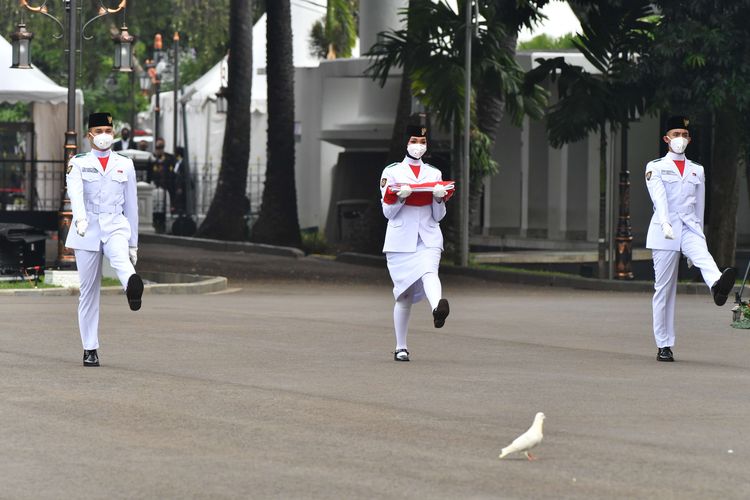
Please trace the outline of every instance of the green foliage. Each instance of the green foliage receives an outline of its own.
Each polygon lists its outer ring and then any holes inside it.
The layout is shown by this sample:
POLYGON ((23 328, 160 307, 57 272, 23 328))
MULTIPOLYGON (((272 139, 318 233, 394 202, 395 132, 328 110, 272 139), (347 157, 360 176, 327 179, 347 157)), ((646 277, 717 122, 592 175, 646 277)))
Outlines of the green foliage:
MULTIPOLYGON (((413 84, 412 93, 419 98, 428 109, 436 113, 437 123, 446 130, 453 126, 462 127, 465 89, 464 80, 465 29, 464 2, 458 1, 458 10, 454 10, 446 0, 411 0, 409 10, 410 18, 416 20, 410 28, 380 33, 380 39, 366 55, 374 59, 366 73, 384 85, 393 68, 410 67, 413 84)), ((503 96, 506 109, 518 124, 526 113, 541 117, 546 97, 544 90, 537 83, 524 83, 524 72, 515 59, 515 46, 507 47, 508 22, 494 0, 479 0, 480 18, 476 36, 472 43, 472 95, 476 85, 489 86, 503 96)), ((539 16, 536 6, 547 2, 520 2, 528 12, 517 21, 520 26, 532 16, 539 16)))
POLYGON ((660 85, 655 87, 654 106, 663 109, 680 109, 692 114, 730 107, 746 115, 750 107, 750 33, 747 28, 747 20, 750 16, 750 1, 716 2, 705 0, 678 1, 674 0, 660 0, 661 13, 649 51, 643 57, 644 79, 651 81, 680 82, 679 85, 660 85))
POLYGON ((578 37, 575 33, 569 33, 557 38, 553 38, 546 34, 540 34, 527 41, 518 43, 518 50, 572 50, 576 48, 575 41, 578 37))
POLYGON ((488 136, 476 128, 471 128, 470 144, 470 161, 471 177, 472 181, 475 179, 479 180, 485 177, 494 175, 499 172, 499 165, 492 157, 492 142, 488 136))
POLYGON ((328 0, 326 16, 314 24, 309 35, 310 47, 310 54, 321 59, 325 59, 329 52, 329 48, 333 48, 333 55, 337 58, 350 58, 357 38, 357 29, 356 16, 358 5, 358 0, 328 0))
MULTIPOLYGON (((128 76, 114 75, 111 70, 114 47, 111 36, 117 32, 120 25, 125 22, 136 39, 134 49, 138 62, 137 69, 141 71, 145 59, 151 56, 154 35, 161 32, 165 51, 172 47, 172 34, 179 30, 181 38, 181 85, 189 84, 209 69, 226 54, 228 43, 229 0, 128 0, 126 12, 97 19, 88 26, 85 34, 94 38, 79 45, 82 50, 82 58, 76 61, 78 66, 77 85, 84 93, 84 114, 99 108, 110 110, 121 120, 129 119, 131 112, 131 87, 126 81, 128 76)), ((53 38, 62 32, 55 22, 42 15, 29 12, 19 7, 19 0, 0 0, 0 31, 5 38, 16 29, 16 23, 23 19, 34 36, 32 43, 32 63, 58 84, 67 87, 67 60, 64 51, 67 46, 66 40, 53 38)), ((62 0, 47 1, 48 13, 64 22, 65 13, 62 0)), ((95 16, 99 2, 81 1, 82 10, 81 16, 85 21, 95 16)), ((253 0, 253 17, 256 22, 265 11, 266 0, 253 0)), ((138 111, 146 109, 148 100, 142 97, 136 80, 135 104, 138 111)), ((103 2, 112 6, 115 1, 103 2)))
POLYGON ((329 245, 323 233, 316 230, 314 231, 302 231, 301 234, 302 250, 307 254, 324 254, 329 253, 330 249, 329 245))
POLYGON ((615 2, 597 2, 588 8, 586 17, 582 21, 582 33, 572 40, 575 46, 596 70, 597 74, 591 73, 579 66, 568 64, 563 57, 548 59, 538 58, 539 66, 527 74, 527 83, 537 83, 547 77, 557 82, 559 100, 548 111, 548 135, 553 146, 558 147, 562 144, 582 140, 591 132, 600 132, 607 121, 614 127, 644 112, 649 91, 637 77, 636 55, 646 52, 655 25, 647 18, 652 12, 652 4, 646 0, 638 0, 625 6, 615 2))
POLYGON ((15 103, 17 104, 0 103, 0 122, 24 122, 31 121, 31 117, 30 106, 26 103, 15 103))

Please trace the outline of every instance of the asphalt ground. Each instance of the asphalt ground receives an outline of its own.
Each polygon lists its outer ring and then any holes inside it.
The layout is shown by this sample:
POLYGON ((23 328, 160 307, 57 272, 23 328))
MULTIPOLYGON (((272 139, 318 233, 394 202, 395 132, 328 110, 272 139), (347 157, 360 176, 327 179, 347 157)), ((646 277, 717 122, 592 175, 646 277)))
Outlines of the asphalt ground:
POLYGON ((676 363, 658 363, 651 332, 650 294, 525 287, 445 275, 444 292, 453 309, 444 329, 434 330, 426 302, 414 306, 409 337, 411 363, 393 362, 392 297, 385 270, 311 258, 301 259, 208 251, 164 245, 142 246, 140 269, 228 275, 231 289, 225 293, 195 296, 148 295, 141 312, 130 312, 123 296, 102 297, 100 368, 82 368, 74 297, 2 297, 0 303, 0 498, 551 498, 741 499, 750 497, 750 408, 749 331, 730 329, 730 307, 715 307, 709 296, 678 296, 676 363), (536 411, 546 412, 545 437, 532 463, 520 455, 499 461, 499 450, 529 426, 536 411))

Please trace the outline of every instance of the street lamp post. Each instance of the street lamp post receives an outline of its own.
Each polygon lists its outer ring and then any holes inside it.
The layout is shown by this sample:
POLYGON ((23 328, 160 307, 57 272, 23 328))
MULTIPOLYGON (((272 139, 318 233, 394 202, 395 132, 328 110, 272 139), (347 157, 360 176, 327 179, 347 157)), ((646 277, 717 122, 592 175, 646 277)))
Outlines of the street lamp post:
POLYGON ((178 32, 175 32, 173 36, 173 81, 173 153, 176 154, 178 143, 178 100, 179 78, 179 45, 180 37, 178 32))
POLYGON ((622 128, 622 142, 621 163, 619 187, 619 213, 617 229, 615 240, 616 244, 616 264, 615 275, 616 279, 631 280, 635 277, 632 272, 632 242, 633 238, 630 215, 630 173, 628 169, 628 157, 627 153, 628 141, 628 123, 624 122, 622 128))
POLYGON ((159 72, 158 65, 163 59, 163 46, 161 33, 154 36, 154 58, 151 67, 148 69, 152 79, 152 83, 155 93, 155 106, 154 111, 155 115, 154 132, 154 139, 152 143, 152 147, 155 146, 156 141, 160 134, 160 121, 161 117, 160 98, 160 92, 161 80, 159 72))
MULTIPOLYGON (((50 14, 45 1, 39 6, 32 5, 29 0, 20 0, 20 6, 31 12, 43 15, 53 20, 62 29, 62 34, 54 37, 58 38, 67 37, 67 68, 68 74, 67 117, 67 126, 64 149, 65 166, 78 150, 76 124, 76 51, 77 37, 88 39, 85 34, 86 27, 95 20, 108 15, 117 13, 125 9, 128 0, 121 0, 116 8, 107 8, 101 2, 96 16, 90 19, 79 28, 78 12, 81 8, 77 6, 77 0, 62 0, 65 12, 66 24, 50 14)), ((65 178, 63 175, 63 183, 61 207, 58 213, 58 249, 57 264, 62 267, 70 267, 75 261, 74 253, 64 246, 72 221, 72 211, 65 184, 65 178)), ((30 52, 30 41, 33 35, 25 30, 23 22, 12 39, 14 57, 18 53, 18 60, 14 59, 12 68, 31 69, 30 52)), ((116 47, 121 64, 130 65, 130 46, 132 39, 126 29, 120 35, 127 35, 116 47), (123 61, 123 53, 129 58, 123 61)), ((114 60, 118 59, 117 53, 114 60)))
POLYGON ((474 26, 473 19, 473 0, 468 0, 466 4, 465 79, 464 125, 461 170, 461 191, 459 211, 459 265, 466 267, 469 263, 469 235, 470 179, 470 137, 471 115, 471 50, 474 26))

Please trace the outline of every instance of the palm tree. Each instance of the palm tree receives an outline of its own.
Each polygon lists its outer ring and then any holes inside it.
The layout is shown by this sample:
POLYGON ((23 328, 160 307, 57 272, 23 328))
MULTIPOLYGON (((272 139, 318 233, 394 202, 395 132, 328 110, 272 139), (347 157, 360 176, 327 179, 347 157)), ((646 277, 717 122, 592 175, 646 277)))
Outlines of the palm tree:
POLYGON ((258 219, 253 227, 252 241, 298 247, 302 244, 298 219, 295 179, 294 106, 294 75, 290 4, 289 0, 276 0, 267 4, 267 56, 268 100, 268 159, 261 211, 258 219))
POLYGON ((357 28, 356 15, 358 0, 328 0, 325 19, 314 23, 310 35, 310 50, 312 55, 324 59, 335 59, 341 57, 346 58, 350 57, 357 38, 357 28))
POLYGON ((230 9, 232 13, 229 17, 229 45, 230 51, 228 81, 229 92, 227 116, 222 153, 222 163, 216 190, 207 214, 197 233, 198 237, 228 240, 242 240, 247 238, 247 228, 244 217, 249 207, 249 201, 246 196, 247 171, 250 151, 250 117, 252 66, 252 0, 231 0, 230 9))
POLYGON ((600 154, 599 174, 600 179, 598 259, 598 278, 607 276, 606 254, 607 246, 606 221, 606 193, 607 125, 615 130, 644 111, 649 90, 636 83, 634 56, 643 51, 650 39, 653 24, 647 19, 653 9, 650 0, 632 0, 625 6, 615 2, 599 1, 584 7, 579 1, 578 10, 581 14, 582 35, 572 41, 576 47, 597 70, 599 74, 588 73, 582 67, 570 65, 561 57, 545 60, 539 58, 540 65, 529 73, 527 81, 535 83, 548 77, 557 82, 559 101, 552 106, 547 115, 548 136, 552 145, 559 148, 562 144, 583 140, 591 132, 599 132, 600 154))
MULTIPOLYGON (((393 68, 404 67, 404 79, 410 79, 411 95, 418 96, 427 109, 434 113, 437 125, 444 130, 453 130, 456 135, 453 142, 457 147, 460 143, 459 132, 463 129, 464 77, 465 28, 467 23, 463 15, 467 0, 458 0, 458 10, 453 9, 447 1, 411 0, 409 4, 407 28, 380 33, 379 40, 366 55, 375 58, 366 72, 384 86, 393 68)), ((478 0, 480 18, 472 52, 472 88, 467 90, 474 96, 472 117, 467 117, 476 125, 472 131, 472 161, 471 184, 481 186, 482 178, 495 172, 497 167, 491 157, 491 152, 503 112, 508 111, 516 124, 520 123, 524 115, 541 116, 547 95, 539 85, 525 83, 523 70, 515 60, 515 39, 519 27, 539 15, 538 8, 547 1, 478 0), (510 10, 516 13, 512 20, 506 19, 510 10)), ((458 151, 453 151, 453 158, 459 158, 458 151)), ((453 177, 460 183, 461 179, 454 173, 453 177)), ((397 122, 400 131, 404 127, 397 122)))

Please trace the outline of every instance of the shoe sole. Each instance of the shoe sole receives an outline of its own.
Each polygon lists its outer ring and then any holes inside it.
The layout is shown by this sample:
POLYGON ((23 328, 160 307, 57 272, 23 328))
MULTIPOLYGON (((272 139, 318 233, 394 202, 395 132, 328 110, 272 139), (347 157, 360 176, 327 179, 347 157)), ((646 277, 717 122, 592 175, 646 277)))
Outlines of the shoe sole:
POLYGON ((129 278, 126 291, 126 294, 129 306, 132 311, 136 311, 140 309, 142 304, 142 296, 144 288, 143 282, 139 275, 135 274, 129 278))
POLYGON ((408 358, 404 359, 394 358, 394 361, 401 362, 408 362, 411 360, 408 358))
POLYGON ((672 358, 664 359, 657 357, 657 361, 662 362, 674 362, 674 358, 672 358))
POLYGON ((736 268, 727 268, 722 274, 717 284, 717 292, 714 298, 715 304, 722 307, 726 302, 729 294, 733 288, 735 283, 737 271, 736 268))
POLYGON ((86 367, 98 367, 101 365, 98 362, 94 364, 90 363, 84 363, 83 366, 86 367))
POLYGON ((434 326, 436 328, 441 328, 444 326, 446 318, 447 318, 450 312, 449 304, 446 299, 440 299, 438 305, 434 311, 433 310, 434 326))

